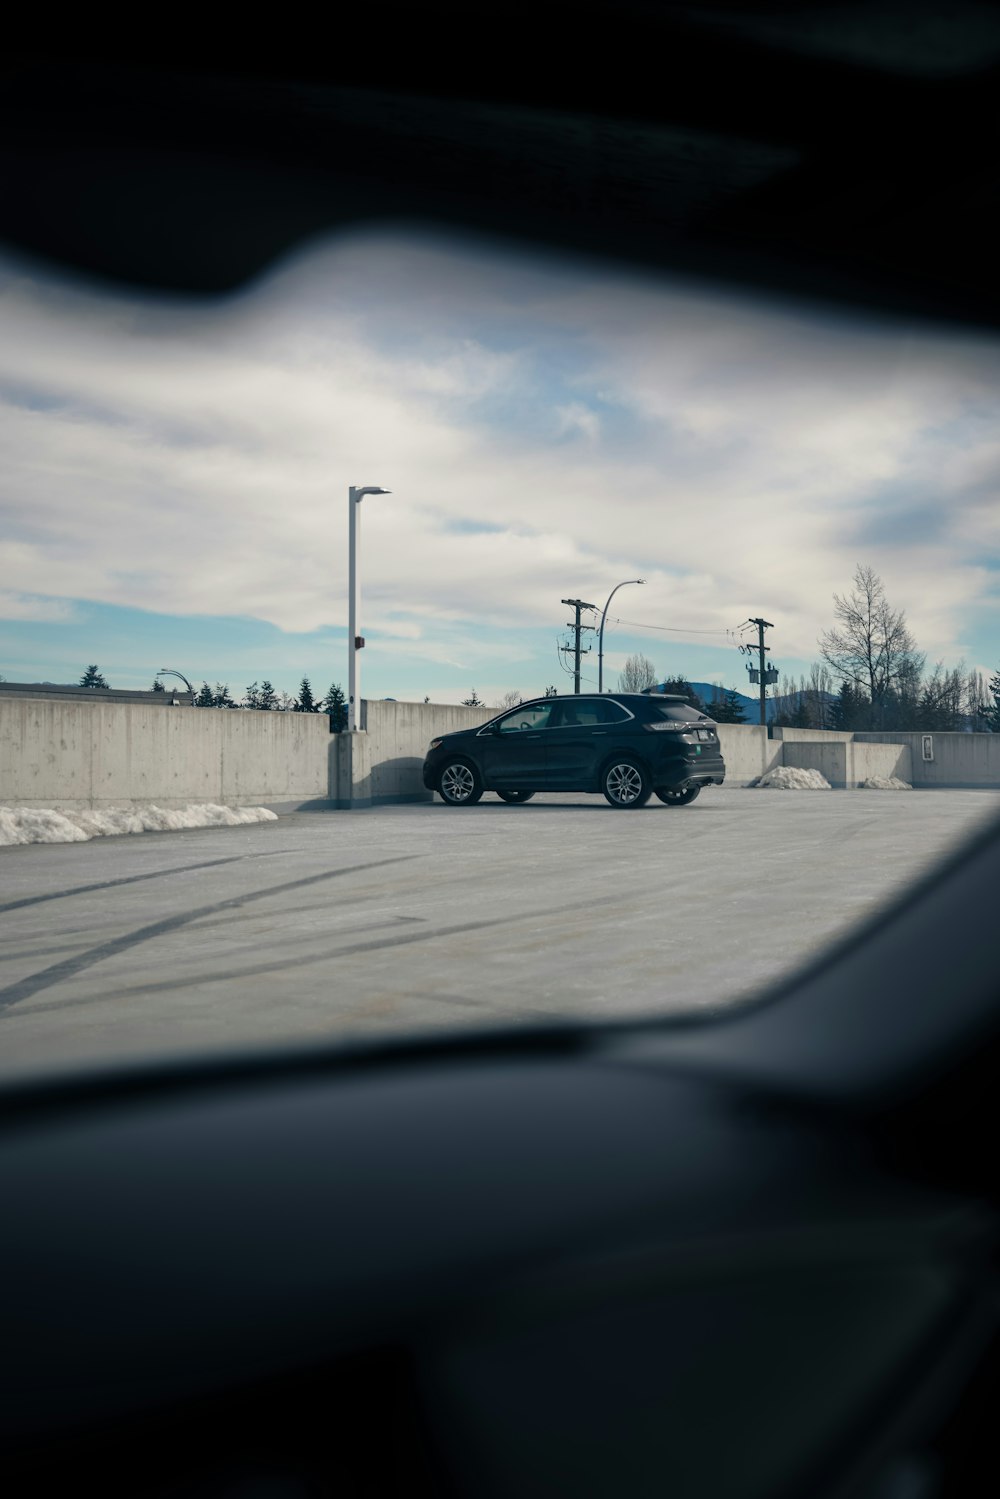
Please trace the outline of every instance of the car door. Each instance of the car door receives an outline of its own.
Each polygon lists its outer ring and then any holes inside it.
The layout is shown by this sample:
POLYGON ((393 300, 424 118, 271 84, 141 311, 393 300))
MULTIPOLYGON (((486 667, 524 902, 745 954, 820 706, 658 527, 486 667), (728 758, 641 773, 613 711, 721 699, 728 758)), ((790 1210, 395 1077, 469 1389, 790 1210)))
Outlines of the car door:
POLYGON ((546 784, 546 745, 553 706, 553 699, 535 703, 522 704, 491 725, 481 735, 481 760, 486 786, 507 789, 542 789, 546 784))
POLYGON ((547 782, 553 790, 590 789, 609 745, 615 719, 625 715, 617 705, 597 698, 574 697, 561 700, 554 707, 546 740, 547 782))

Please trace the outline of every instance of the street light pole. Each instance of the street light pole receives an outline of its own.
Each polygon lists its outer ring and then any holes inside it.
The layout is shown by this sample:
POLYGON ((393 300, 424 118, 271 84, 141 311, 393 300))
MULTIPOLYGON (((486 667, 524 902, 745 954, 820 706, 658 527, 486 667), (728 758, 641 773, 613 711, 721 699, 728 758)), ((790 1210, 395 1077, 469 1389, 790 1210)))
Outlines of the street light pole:
POLYGON ((192 698, 192 705, 194 705, 194 693, 192 685, 184 675, 177 671, 172 669, 161 668, 156 674, 157 677, 168 674, 176 676, 184 682, 192 698))
POLYGON ((356 731, 359 726, 360 692, 360 665, 357 652, 364 647, 364 639, 359 635, 360 607, 360 507, 363 497, 370 494, 387 494, 391 492, 377 486, 349 486, 349 660, 348 731, 356 731))
POLYGON ((611 600, 620 587, 632 584, 645 584, 645 579, 637 579, 633 580, 625 580, 617 585, 612 591, 604 607, 602 614, 599 636, 599 692, 603 692, 603 639, 606 616, 611 600))

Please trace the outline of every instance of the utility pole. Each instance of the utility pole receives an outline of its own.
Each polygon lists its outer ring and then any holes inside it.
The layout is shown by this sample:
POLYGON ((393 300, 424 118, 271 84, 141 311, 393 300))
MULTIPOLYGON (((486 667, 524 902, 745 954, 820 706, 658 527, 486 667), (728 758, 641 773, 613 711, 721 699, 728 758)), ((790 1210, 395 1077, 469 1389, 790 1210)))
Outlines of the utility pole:
POLYGON ((586 610, 596 611, 596 606, 577 599, 562 599, 562 603, 575 609, 575 622, 568 623, 568 627, 574 631, 574 694, 580 694, 580 675, 581 653, 587 653, 581 650, 581 632, 586 629, 593 629, 594 626, 581 624, 581 611, 586 610))
POLYGON ((759 682, 760 725, 766 725, 766 687, 768 682, 776 680, 777 672, 767 668, 765 654, 768 649, 764 642, 764 629, 773 627, 772 623, 760 618, 752 618, 747 622, 756 626, 758 630, 759 682))

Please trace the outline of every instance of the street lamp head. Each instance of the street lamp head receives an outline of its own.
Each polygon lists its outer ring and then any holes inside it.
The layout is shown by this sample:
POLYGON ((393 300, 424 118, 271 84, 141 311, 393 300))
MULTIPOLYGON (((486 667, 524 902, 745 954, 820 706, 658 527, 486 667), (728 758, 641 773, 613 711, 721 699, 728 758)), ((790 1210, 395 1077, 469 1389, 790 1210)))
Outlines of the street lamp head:
POLYGON ((389 494, 392 492, 379 486, 364 486, 362 487, 354 487, 353 492, 356 501, 367 495, 376 495, 389 494))

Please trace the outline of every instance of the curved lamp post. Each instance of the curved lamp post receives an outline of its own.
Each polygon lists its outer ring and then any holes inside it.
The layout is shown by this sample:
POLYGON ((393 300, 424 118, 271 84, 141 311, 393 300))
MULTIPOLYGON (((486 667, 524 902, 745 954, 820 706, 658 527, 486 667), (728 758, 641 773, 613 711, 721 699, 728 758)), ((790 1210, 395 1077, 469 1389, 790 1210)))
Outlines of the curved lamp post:
POLYGON ((192 698, 192 705, 194 705, 194 691, 192 685, 184 675, 174 669, 161 668, 156 674, 157 679, 163 675, 174 675, 183 681, 192 698))
POLYGON ((613 597, 620 587, 632 584, 644 584, 646 580, 641 579, 625 580, 617 585, 609 596, 602 613, 599 637, 599 692, 603 692, 603 635, 608 608, 613 597))
POLYGON ((377 486, 350 486, 349 491, 349 660, 348 731, 356 731, 359 726, 358 722, 360 701, 360 666, 357 653, 365 644, 358 632, 360 613, 360 505, 363 498, 371 494, 387 494, 392 492, 377 486))

